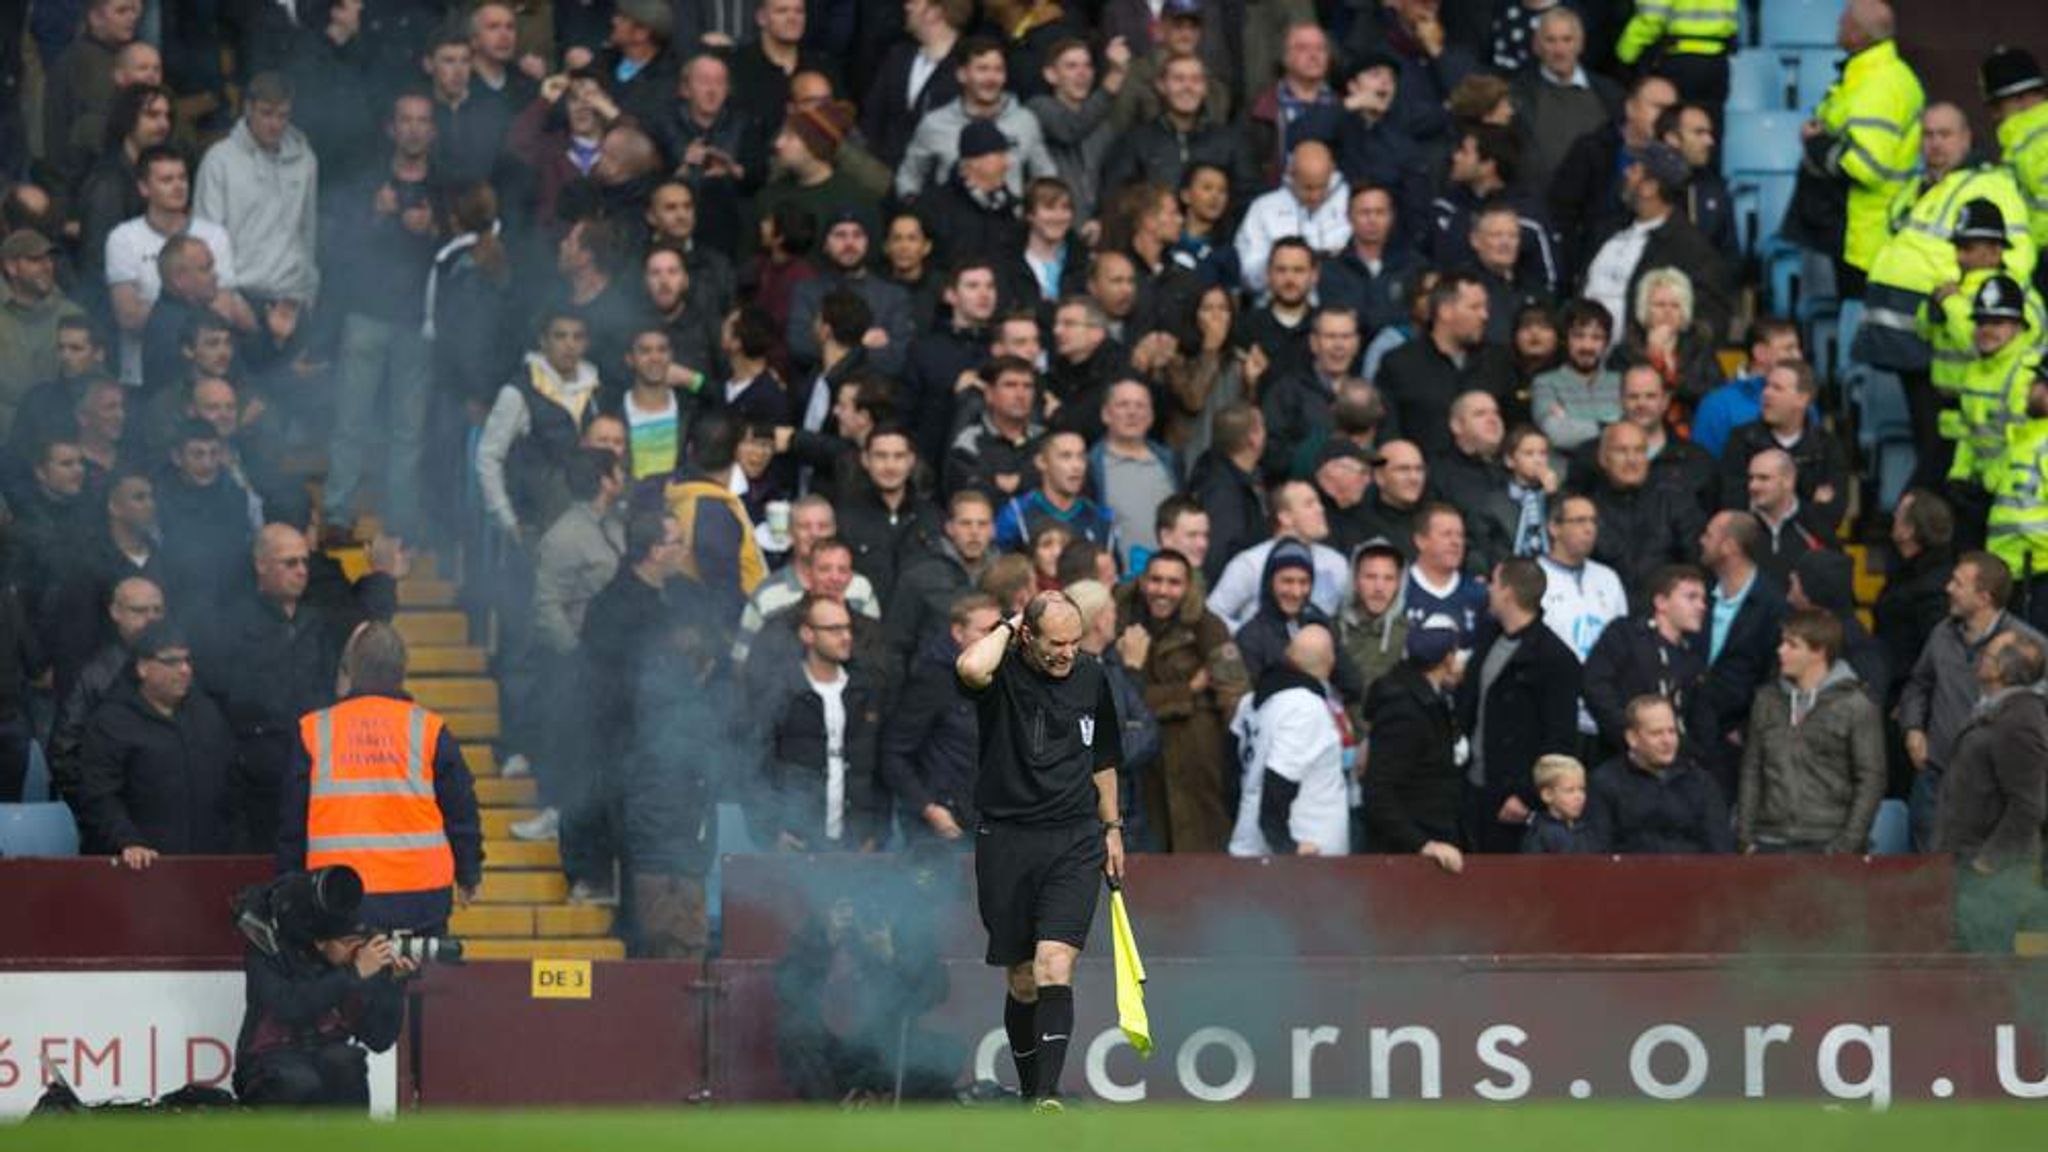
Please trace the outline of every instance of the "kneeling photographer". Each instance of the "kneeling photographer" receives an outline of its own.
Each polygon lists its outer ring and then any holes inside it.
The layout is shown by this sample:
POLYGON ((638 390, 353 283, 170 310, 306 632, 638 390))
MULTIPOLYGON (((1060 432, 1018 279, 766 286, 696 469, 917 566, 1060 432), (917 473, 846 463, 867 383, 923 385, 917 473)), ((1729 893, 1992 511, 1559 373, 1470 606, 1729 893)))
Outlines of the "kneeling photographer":
POLYGON ((340 865, 284 875, 266 885, 246 890, 236 902, 237 926, 245 937, 246 1013, 237 1042, 234 1077, 235 1092, 246 1106, 368 1108, 367 1052, 386 1052, 399 1037, 404 1011, 403 982, 418 970, 419 960, 400 954, 391 937, 373 934, 360 922, 364 885, 354 869, 340 865))

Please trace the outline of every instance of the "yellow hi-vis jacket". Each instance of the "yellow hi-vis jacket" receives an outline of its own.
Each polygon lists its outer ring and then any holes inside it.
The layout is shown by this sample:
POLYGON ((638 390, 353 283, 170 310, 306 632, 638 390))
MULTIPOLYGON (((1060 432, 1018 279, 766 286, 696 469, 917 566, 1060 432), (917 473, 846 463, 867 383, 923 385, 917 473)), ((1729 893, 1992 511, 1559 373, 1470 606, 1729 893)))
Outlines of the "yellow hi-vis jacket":
POLYGON ((1624 29, 1616 48, 1617 59, 1624 64, 1633 64, 1652 48, 1662 44, 1667 52, 1677 55, 1724 55, 1739 31, 1738 0, 1638 0, 1634 14, 1624 29))
POLYGON ((1868 272, 1888 236, 1889 205, 1917 167, 1920 145, 1920 119, 1925 96, 1918 77, 1899 55, 1894 41, 1884 40, 1857 53, 1846 61, 1841 78, 1822 100, 1815 115, 1834 142, 1827 159, 1830 169, 1848 178, 1847 213, 1843 256, 1849 265, 1868 272))

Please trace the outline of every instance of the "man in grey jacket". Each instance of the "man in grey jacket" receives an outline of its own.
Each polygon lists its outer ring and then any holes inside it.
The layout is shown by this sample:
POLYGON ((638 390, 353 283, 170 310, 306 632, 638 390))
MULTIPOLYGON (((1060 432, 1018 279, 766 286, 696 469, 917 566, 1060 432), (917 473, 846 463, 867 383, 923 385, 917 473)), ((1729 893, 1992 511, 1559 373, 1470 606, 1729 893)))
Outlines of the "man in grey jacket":
POLYGON ((1757 692, 1741 764, 1737 841, 1744 853, 1863 852, 1886 784, 1882 718, 1853 671, 1839 658, 1844 644, 1842 623, 1825 609, 1808 608, 1792 611, 1784 621, 1778 652, 1781 679, 1757 692))
POLYGON ((2043 647, 2036 641, 2008 632, 1988 641, 1978 659, 1975 674, 1983 694, 1955 742, 1953 760, 1945 776, 1933 849, 1957 857, 1957 933, 1964 949, 1975 952, 2009 952, 2014 934, 2041 904, 2042 823, 2048 811, 2048 700, 2039 687, 2044 671, 2043 647))
POLYGON ((237 269, 237 287, 246 295, 266 301, 284 299, 307 302, 315 298, 320 280, 316 262, 318 161, 304 133, 291 124, 293 89, 280 74, 265 72, 252 78, 245 93, 244 114, 228 136, 207 150, 193 184, 194 213, 225 227, 233 243, 237 269))
POLYGON ((1931 851, 1937 819, 1938 800, 1943 791, 1943 772, 1950 761, 1957 736, 1968 721, 1979 695, 1974 669, 1984 648, 1999 635, 2014 631, 2038 644, 2043 638, 2029 625, 2005 611, 2014 587, 2010 570, 2003 560, 1983 551, 1960 556, 1946 587, 1950 615, 1931 634, 1902 690, 1897 714, 1908 757, 1916 773, 1910 800, 1913 845, 1917 851, 1931 851))
POLYGON ((1046 146, 1039 120, 1007 90, 1007 68, 1001 43, 984 35, 965 39, 958 50, 957 74, 961 87, 961 97, 926 114, 919 123, 895 179, 895 193, 900 200, 911 201, 928 188, 944 184, 957 162, 960 133, 970 119, 991 120, 1008 140, 1017 163, 1012 165, 1006 179, 1012 195, 1021 196, 1027 180, 1060 174, 1046 146))

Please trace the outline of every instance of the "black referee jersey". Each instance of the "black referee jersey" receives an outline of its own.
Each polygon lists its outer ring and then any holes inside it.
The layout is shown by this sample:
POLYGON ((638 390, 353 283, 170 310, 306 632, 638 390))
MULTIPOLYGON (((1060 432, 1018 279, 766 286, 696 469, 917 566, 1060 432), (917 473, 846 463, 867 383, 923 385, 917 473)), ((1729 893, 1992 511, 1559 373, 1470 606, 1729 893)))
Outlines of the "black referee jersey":
POLYGON ((1096 818, 1097 796, 1092 775, 1116 767, 1122 759, 1120 728, 1112 692, 1098 658, 1079 653, 1068 677, 1054 679, 1039 671, 1018 648, 1007 653, 987 688, 969 692, 976 705, 979 724, 979 765, 974 804, 984 820, 1019 824, 1062 824, 1096 818))

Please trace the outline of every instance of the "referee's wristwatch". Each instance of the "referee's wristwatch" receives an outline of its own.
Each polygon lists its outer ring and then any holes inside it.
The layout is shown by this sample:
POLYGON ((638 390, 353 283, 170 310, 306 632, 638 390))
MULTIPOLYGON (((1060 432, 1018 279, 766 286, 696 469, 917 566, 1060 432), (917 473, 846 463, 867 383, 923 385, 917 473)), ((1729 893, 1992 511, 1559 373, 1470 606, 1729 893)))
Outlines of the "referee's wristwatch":
POLYGON ((1103 822, 1102 827, 1105 833, 1112 831, 1122 833, 1125 829, 1125 823, 1121 820, 1103 822))

